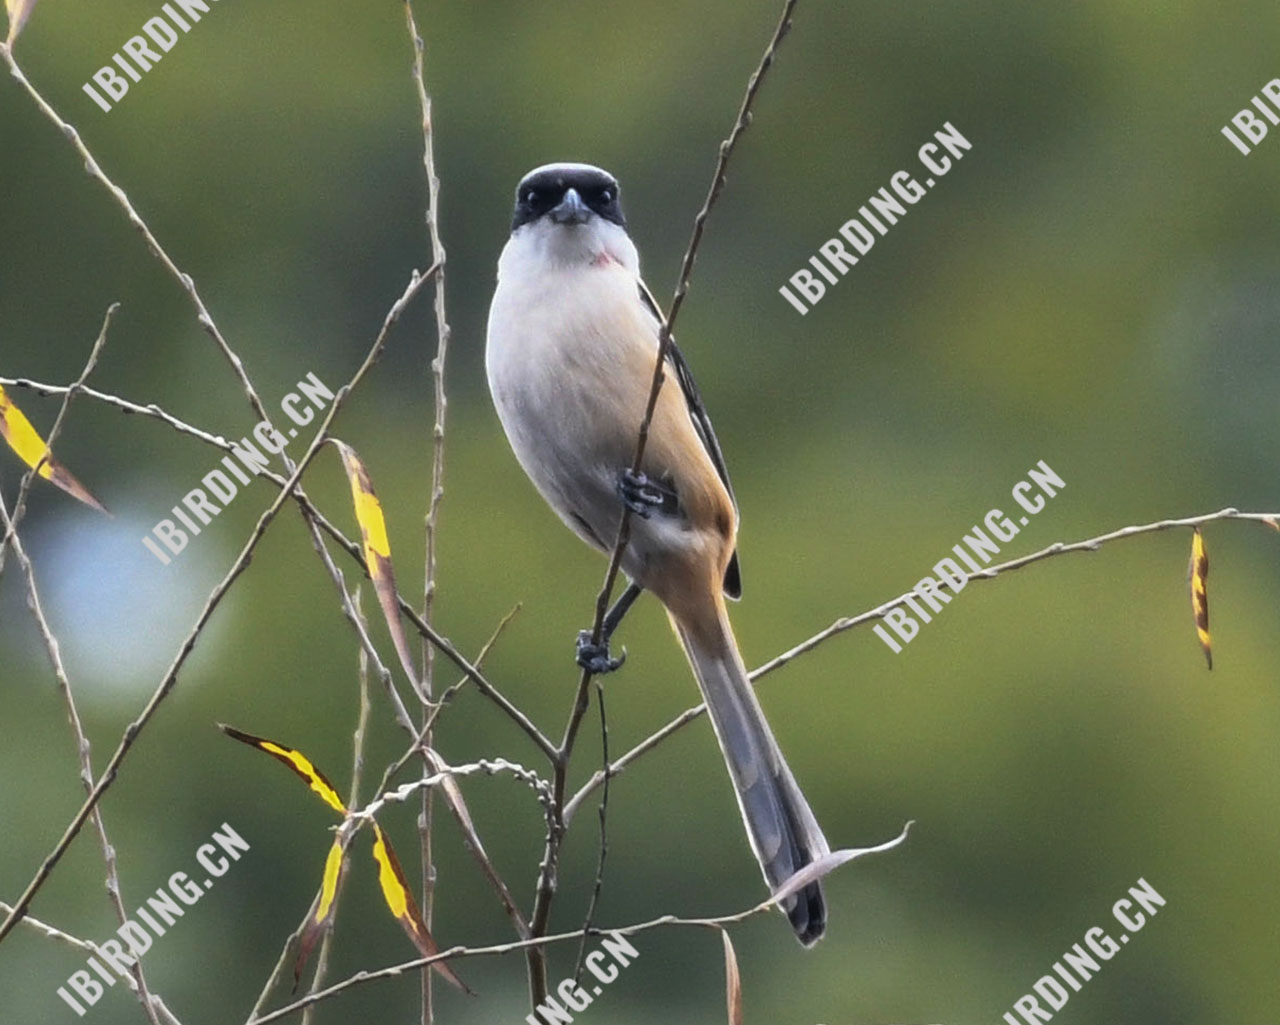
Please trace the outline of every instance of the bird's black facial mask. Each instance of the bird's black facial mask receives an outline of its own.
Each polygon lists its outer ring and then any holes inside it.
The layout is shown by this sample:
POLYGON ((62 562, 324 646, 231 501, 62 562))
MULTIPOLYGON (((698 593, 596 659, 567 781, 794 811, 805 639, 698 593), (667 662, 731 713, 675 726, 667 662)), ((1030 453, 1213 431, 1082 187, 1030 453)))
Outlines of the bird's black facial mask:
POLYGON ((589 211, 625 229, 625 219, 620 205, 618 184, 612 176, 598 169, 581 167, 557 167, 553 166, 536 171, 526 176, 518 185, 512 224, 512 231, 552 213, 561 207, 567 193, 571 188, 589 211))

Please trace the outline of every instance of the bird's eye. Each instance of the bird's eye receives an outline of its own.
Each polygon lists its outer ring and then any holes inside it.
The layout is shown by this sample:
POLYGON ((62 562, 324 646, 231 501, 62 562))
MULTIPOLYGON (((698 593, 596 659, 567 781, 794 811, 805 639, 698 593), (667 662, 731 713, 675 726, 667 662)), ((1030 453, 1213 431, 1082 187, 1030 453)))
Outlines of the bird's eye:
POLYGON ((531 205, 535 204, 539 197, 538 189, 529 188, 525 193, 524 200, 527 204, 531 205))
POLYGON ((612 190, 608 188, 605 188, 600 191, 599 195, 600 201, 606 204, 610 203, 614 200, 614 195, 612 190))

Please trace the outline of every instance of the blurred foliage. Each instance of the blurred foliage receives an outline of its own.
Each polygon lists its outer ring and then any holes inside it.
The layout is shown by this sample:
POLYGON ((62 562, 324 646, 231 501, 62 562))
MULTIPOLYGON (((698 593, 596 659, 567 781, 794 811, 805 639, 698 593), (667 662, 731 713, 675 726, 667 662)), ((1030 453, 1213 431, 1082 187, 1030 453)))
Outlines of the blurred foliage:
MULTIPOLYGON (((1223 508, 1275 509, 1280 347, 1279 140, 1242 157, 1218 132, 1279 70, 1274 9, 1260 1, 1027 5, 980 2, 931 4, 803 3, 712 220, 679 332, 727 451, 743 513, 744 600, 733 612, 748 663, 758 664, 842 615, 866 610, 908 587, 1043 458, 1068 485, 1005 551, 1013 555, 1132 523, 1223 508), (961 163, 803 319, 776 291, 947 120, 974 144, 961 163)), ((899 656, 860 628, 770 677, 761 697, 830 837, 843 846, 879 842, 916 819, 909 844, 833 877, 830 937, 806 955, 775 916, 735 929, 749 1021, 800 1024, 995 1021, 1142 876, 1169 904, 1062 1012, 1075 1024, 1274 1022, 1280 833, 1279 539, 1250 524, 1207 527, 1215 669, 1206 674, 1186 598, 1186 532, 1130 540, 969 588, 899 656)), ((514 603, 524 607, 487 663, 494 680, 554 736, 572 699, 572 637, 588 621, 604 565, 555 521, 516 467, 487 398, 482 368, 485 313, 516 179, 547 159, 585 159, 616 171, 652 288, 667 295, 722 138, 778 10, 773 1, 555 5, 494 1, 420 8, 436 122, 453 341, 438 614, 445 633, 473 653, 514 603)), ((16 48, 27 74, 79 131, 202 291, 271 406, 310 371, 335 388, 350 375, 412 269, 429 264, 411 54, 399 5, 220 3, 108 114, 79 88, 161 5, 140 0, 90 5, 43 0, 16 48)), ((187 1025, 241 1020, 320 879, 330 820, 292 781, 216 734, 216 719, 302 746, 345 790, 355 712, 355 642, 301 525, 292 512, 273 527, 103 805, 131 907, 180 869, 224 820, 253 848, 145 957, 149 979, 187 1025)), ((7 76, 0 87, 0 373, 62 383, 76 376, 108 303, 124 303, 94 383, 237 438, 253 426, 243 395, 176 289, 58 134, 7 76)), ((215 452, 160 426, 79 400, 59 455, 117 514, 105 522, 46 485, 35 490, 25 531, 101 767, 273 492, 256 483, 166 569, 138 541, 217 461, 215 452)), ((701 721, 614 782, 603 923, 738 910, 762 896, 710 730, 701 721)), ((0 584, 0 898, 14 898, 81 802, 73 744, 11 562, 0 584)), ((430 303, 420 300, 336 428, 366 459, 387 512, 401 589, 418 593, 430 453, 430 303)), ((713 934, 659 931, 635 939, 642 956, 580 1020, 723 1021, 722 951, 713 934)), ((694 701, 691 677, 653 601, 642 602, 623 630, 629 664, 607 683, 615 751, 694 701)), ((543 830, 528 789, 499 778, 463 784, 485 842, 518 894, 531 900, 543 830)), ((83 959, 21 928, 0 950, 0 1020, 69 1021, 55 990, 83 959)), ((438 934, 444 943, 507 939, 505 918, 442 814, 438 934)), ((339 918, 333 978, 413 956, 366 871, 351 873, 339 918)), ((39 917, 95 940, 111 935, 100 854, 86 829, 33 907, 39 917)), ((479 695, 465 690, 443 721, 438 744, 451 760, 500 755, 537 765, 533 747, 479 695)), ((465 965, 478 999, 441 994, 441 1023, 523 1021, 523 962, 509 957, 465 965)), ((416 977, 362 987, 319 1011, 319 1022, 415 1020, 416 977)), ((596 821, 586 806, 571 835, 554 925, 579 923, 595 868, 596 821)), ((338 460, 327 454, 307 476, 310 493, 354 534, 338 460)), ((384 765, 404 744, 379 699, 370 765, 384 765)), ((98 1025, 141 1020, 119 985, 88 1014, 98 1025)), ((14 399, 46 430, 57 405, 15 388, 14 399)), ((412 810, 385 822, 407 860, 414 847, 412 810)), ((578 759, 583 779, 598 761, 598 731, 588 725, 578 759)), ((4 454, 0 482, 12 497, 22 468, 4 454)))

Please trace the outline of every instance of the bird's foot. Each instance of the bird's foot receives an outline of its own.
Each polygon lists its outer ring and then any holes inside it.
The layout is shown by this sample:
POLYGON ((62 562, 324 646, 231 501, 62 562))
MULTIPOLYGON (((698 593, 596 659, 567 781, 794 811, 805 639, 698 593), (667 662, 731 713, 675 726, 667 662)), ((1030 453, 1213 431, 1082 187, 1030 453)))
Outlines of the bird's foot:
POLYGON ((629 468, 622 472, 618 480, 617 489, 625 505, 633 512, 643 518, 648 519, 655 508, 661 508, 674 499, 674 492, 659 482, 651 480, 643 473, 634 471, 629 468))
POLYGON ((608 641, 605 640, 598 644, 592 642, 592 632, 584 630, 579 633, 576 644, 575 660, 578 666, 595 675, 603 675, 615 671, 625 662, 626 656, 625 647, 618 658, 611 657, 608 641))

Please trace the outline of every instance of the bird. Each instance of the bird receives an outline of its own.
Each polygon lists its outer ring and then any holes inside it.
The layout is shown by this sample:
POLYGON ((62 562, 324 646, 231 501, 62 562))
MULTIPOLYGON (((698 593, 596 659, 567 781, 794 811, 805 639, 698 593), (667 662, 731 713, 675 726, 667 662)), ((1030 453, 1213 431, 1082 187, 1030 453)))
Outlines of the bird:
MULTIPOLYGON (((612 554, 624 508, 632 509, 629 539, 619 564, 629 584, 604 619, 600 644, 585 630, 578 637, 576 661, 593 673, 611 672, 623 662, 610 656, 609 639, 634 601, 646 590, 662 603, 697 680, 725 761, 752 851, 772 892, 807 865, 830 853, 828 842, 785 759, 755 696, 729 620, 725 598, 739 599, 742 586, 737 549, 738 509, 720 445, 690 370, 671 338, 640 471, 632 472, 638 431, 647 406, 659 349, 662 314, 641 277, 638 252, 627 231, 616 177, 591 164, 560 162, 531 169, 518 183, 509 239, 501 252, 487 326, 486 373, 494 405, 515 456, 539 493, 573 532, 601 553, 612 554)), ((812 881, 780 903, 800 943, 810 948, 825 932, 827 907, 820 880, 812 881)))

